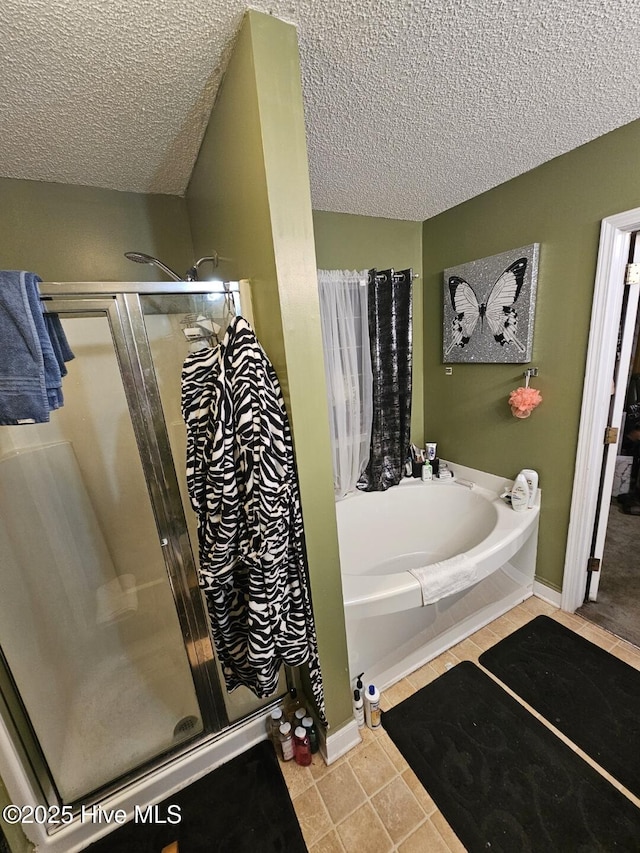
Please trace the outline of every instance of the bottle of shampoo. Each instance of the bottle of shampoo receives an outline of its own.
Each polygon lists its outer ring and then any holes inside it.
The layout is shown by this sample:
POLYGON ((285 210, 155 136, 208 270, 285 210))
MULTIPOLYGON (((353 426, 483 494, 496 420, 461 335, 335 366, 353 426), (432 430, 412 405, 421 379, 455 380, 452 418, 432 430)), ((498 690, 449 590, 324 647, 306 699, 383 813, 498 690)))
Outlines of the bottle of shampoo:
POLYGON ((525 477, 529 490, 529 495, 528 508, 532 508, 535 504, 538 487, 538 473, 532 469, 523 469, 520 473, 525 477))
POLYGON ((526 510, 528 508, 529 498, 529 487, 526 479, 523 473, 521 471, 517 476, 514 482, 511 493, 511 504, 513 509, 518 512, 526 510))
POLYGON ((374 730, 381 727, 380 694, 375 685, 371 684, 367 688, 364 701, 365 711, 365 718, 367 726, 374 730))

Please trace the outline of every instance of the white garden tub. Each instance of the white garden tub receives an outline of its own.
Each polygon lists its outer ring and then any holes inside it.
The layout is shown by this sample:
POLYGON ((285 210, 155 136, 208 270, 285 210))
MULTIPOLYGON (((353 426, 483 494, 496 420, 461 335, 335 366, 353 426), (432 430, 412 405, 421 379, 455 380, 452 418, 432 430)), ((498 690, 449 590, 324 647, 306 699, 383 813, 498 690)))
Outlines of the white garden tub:
POLYGON ((408 479, 385 492, 357 493, 336 504, 351 677, 365 671, 365 678, 384 688, 457 642, 532 594, 537 542, 539 496, 533 508, 517 513, 499 496, 512 485, 510 480, 450 463, 456 480, 430 482, 408 479), (468 587, 443 596, 435 603, 423 606, 422 586, 409 570, 442 563, 453 558, 474 566, 473 578, 468 587))

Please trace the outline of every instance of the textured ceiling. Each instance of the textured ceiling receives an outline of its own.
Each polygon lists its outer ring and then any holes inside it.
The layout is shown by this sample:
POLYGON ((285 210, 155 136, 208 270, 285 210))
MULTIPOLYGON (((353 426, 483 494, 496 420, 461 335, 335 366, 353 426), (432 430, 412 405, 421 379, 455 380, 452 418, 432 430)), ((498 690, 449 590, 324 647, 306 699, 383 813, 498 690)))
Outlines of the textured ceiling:
MULTIPOLYGON (((640 116, 640 76, 636 51, 640 32, 640 0, 397 0, 276 0, 251 6, 298 25, 313 201, 314 208, 421 221, 640 116)), ((2 0, 0 7, 0 176, 89 185, 141 192, 184 194, 225 62, 246 6, 242 0, 2 0)))

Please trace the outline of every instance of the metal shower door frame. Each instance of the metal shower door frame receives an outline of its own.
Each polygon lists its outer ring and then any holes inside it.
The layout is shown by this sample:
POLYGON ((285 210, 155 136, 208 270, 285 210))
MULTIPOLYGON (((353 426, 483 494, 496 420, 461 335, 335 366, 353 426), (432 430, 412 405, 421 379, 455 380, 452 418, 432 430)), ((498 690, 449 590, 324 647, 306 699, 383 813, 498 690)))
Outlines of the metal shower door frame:
MULTIPOLYGON (((40 283, 40 292, 45 311, 70 316, 106 315, 110 326, 114 347, 164 559, 204 724, 203 739, 230 726, 216 667, 215 655, 193 554, 166 425, 140 298, 141 295, 173 295, 211 292, 212 286, 176 283, 168 284, 129 283, 76 282, 72 283, 40 283)), ((193 740, 185 748, 193 748, 193 740)))

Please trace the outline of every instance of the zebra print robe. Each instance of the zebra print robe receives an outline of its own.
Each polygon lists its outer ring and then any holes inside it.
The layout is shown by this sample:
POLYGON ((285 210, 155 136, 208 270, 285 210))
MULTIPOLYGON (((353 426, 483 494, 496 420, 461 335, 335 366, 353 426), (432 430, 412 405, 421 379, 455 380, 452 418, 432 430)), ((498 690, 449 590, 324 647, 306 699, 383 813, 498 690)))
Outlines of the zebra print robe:
POLYGON ((240 316, 232 321, 220 346, 188 354, 182 372, 182 412, 187 428, 187 484, 192 505, 197 514, 200 564, 199 580, 206 602, 213 639, 229 691, 243 684, 261 698, 275 693, 281 664, 308 665, 313 694, 321 721, 325 724, 324 699, 313 614, 307 580, 301 508, 289 423, 277 376, 248 322, 240 316))

